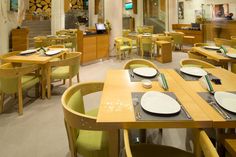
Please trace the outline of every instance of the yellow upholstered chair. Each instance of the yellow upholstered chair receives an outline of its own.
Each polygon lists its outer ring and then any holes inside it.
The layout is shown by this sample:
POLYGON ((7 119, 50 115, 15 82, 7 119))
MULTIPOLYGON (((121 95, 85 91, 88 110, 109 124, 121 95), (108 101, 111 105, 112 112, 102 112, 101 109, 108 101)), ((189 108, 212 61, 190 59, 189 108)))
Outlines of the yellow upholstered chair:
POLYGON ((117 37, 116 39, 115 37, 116 52, 117 59, 119 57, 121 60, 122 58, 122 54, 125 58, 125 52, 129 51, 127 52, 130 54, 131 54, 132 48, 132 41, 133 43, 132 39, 131 39, 124 37, 117 37))
POLYGON ((123 135, 124 140, 125 152, 127 157, 152 157, 156 156, 161 157, 172 157, 170 156, 177 157, 192 157, 197 156, 195 157, 201 156, 203 151, 204 156, 207 157, 219 157, 216 150, 207 135, 204 131, 196 131, 196 137, 195 135, 196 140, 195 147, 196 147, 195 152, 195 154, 173 147, 169 146, 152 144, 136 144, 130 145, 129 139, 129 135, 128 130, 124 130, 123 135))
MULTIPOLYGON (((16 67, 11 63, 6 63, 0 66, 0 93, 1 97, 0 104, 0 113, 2 113, 4 109, 4 95, 7 94, 17 94, 18 96, 18 111, 19 115, 23 115, 23 98, 22 94, 23 90, 26 90, 38 84, 39 86, 40 79, 38 76, 38 69, 39 69, 38 65, 25 65, 21 67, 16 67)), ((36 95, 38 95, 39 87, 37 87, 36 90, 36 95)))
POLYGON ((132 69, 142 67, 151 67, 155 69, 158 69, 156 65, 152 62, 148 60, 144 59, 133 59, 128 61, 124 64, 123 69, 132 69))
MULTIPOLYGON (((49 80, 59 79, 64 79, 62 80, 69 79, 69 86, 73 85, 72 84, 72 78, 75 76, 77 76, 77 82, 79 82, 79 71, 80 59, 81 53, 79 52, 70 52, 72 53, 67 53, 65 59, 60 60, 56 61, 53 61, 49 62, 49 68, 47 76, 48 78, 46 79, 50 81, 48 81, 47 87, 50 87, 51 81, 49 80)), ((50 92, 49 90, 49 99, 51 95, 51 90, 50 92)), ((50 88, 48 89, 50 90, 50 88)))
POLYGON ((36 48, 45 47, 49 45, 49 43, 47 43, 47 37, 45 36, 38 36, 33 38, 34 40, 34 47, 36 48))
POLYGON ((148 33, 153 34, 154 32, 154 26, 144 26, 143 29, 143 33, 148 33))
POLYGON ((131 31, 130 29, 123 29, 122 31, 122 35, 123 37, 127 37, 131 31))
POLYGON ((233 44, 232 40, 225 39, 221 38, 214 38, 215 45, 219 47, 223 45, 232 47, 233 45, 233 44))
POLYGON ((52 45, 47 47, 50 49, 51 48, 65 48, 65 46, 63 45, 52 45))
POLYGON ((169 35, 172 37, 173 41, 174 50, 176 47, 178 47, 178 49, 182 50, 183 45, 184 33, 180 32, 171 32, 169 35))
POLYGON ((194 66, 204 68, 217 68, 213 65, 208 63, 201 60, 195 59, 184 59, 180 61, 180 65, 181 67, 188 66, 194 66))
POLYGON ((150 54, 151 58, 153 57, 154 49, 154 45, 153 41, 152 36, 142 36, 140 39, 140 45, 141 57, 143 58, 145 52, 148 52, 150 54))
POLYGON ((167 41, 171 43, 172 43, 172 37, 170 36, 159 35, 161 36, 157 36, 156 39, 156 40, 160 41, 158 40, 163 41, 167 41))
POLYGON ((80 83, 73 86, 67 89, 64 93, 61 100, 63 106, 65 126, 66 128, 69 145, 70 151, 72 157, 77 157, 77 153, 86 157, 108 157, 108 132, 104 131, 107 127, 100 125, 96 122, 96 118, 98 110, 96 109, 86 112, 85 109, 85 105, 83 101, 83 97, 89 94, 101 91, 103 90, 103 83, 99 82, 93 82, 89 83, 80 83))
POLYGON ((209 46, 209 44, 207 43, 196 43, 195 42, 194 47, 198 47, 209 46))

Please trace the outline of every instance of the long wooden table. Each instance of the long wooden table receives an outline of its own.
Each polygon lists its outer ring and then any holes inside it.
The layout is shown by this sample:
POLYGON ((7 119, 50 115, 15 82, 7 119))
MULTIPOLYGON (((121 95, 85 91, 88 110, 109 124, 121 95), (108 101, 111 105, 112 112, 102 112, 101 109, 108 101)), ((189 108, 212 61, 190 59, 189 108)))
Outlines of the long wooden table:
MULTIPOLYGON (((208 92, 201 86, 199 81, 185 81, 175 70, 171 69, 160 69, 159 71, 165 74, 169 87, 168 92, 174 92, 180 102, 185 108, 192 118, 192 120, 188 121, 175 120, 171 121, 158 120, 154 121, 137 121, 135 117, 134 106, 133 108, 131 92, 139 92, 156 91, 165 92, 160 86, 157 81, 152 81, 152 89, 147 89, 143 88, 141 82, 130 82, 129 70, 112 70, 108 72, 106 78, 101 100, 98 114, 97 118, 97 122, 102 124, 109 125, 112 129, 125 128, 236 128, 236 121, 228 121, 224 119, 221 115, 196 93, 198 92, 208 92)), ((213 85, 214 91, 236 91, 236 75, 224 69, 220 68, 209 68, 205 70, 212 74, 221 79, 222 85, 213 85)), ((113 134, 109 139, 112 146, 113 146, 110 151, 113 152, 114 157, 114 152, 118 152, 118 134, 113 134)))
MULTIPOLYGON (((201 47, 192 47, 191 51, 196 52, 209 58, 221 63, 225 63, 228 64, 228 68, 230 71, 231 67, 231 63, 236 63, 236 59, 228 57, 225 56, 220 53, 218 53, 214 50, 205 49, 201 47)), ((228 49, 228 53, 236 53, 236 49, 230 48, 228 49)))
MULTIPOLYGON (((55 55, 49 56, 44 55, 40 55, 40 53, 36 53, 29 55, 19 55, 20 51, 19 53, 15 53, 13 52, 14 55, 10 55, 6 57, 4 57, 1 59, 5 62, 20 63, 38 64, 40 65, 42 72, 42 98, 44 99, 46 95, 46 85, 47 85, 49 80, 47 79, 48 71, 48 63, 54 58, 62 57, 64 54, 68 52, 67 48, 66 50, 65 48, 63 51, 55 55)), ((47 87, 47 96, 49 97, 50 92, 49 89, 51 87, 47 87)), ((50 48, 50 50, 56 50, 59 48, 50 48)))
MULTIPOLYGON (((169 86, 168 92, 174 92, 178 99, 185 108, 192 118, 192 120, 185 121, 181 120, 168 120, 146 121, 136 121, 135 116, 133 105, 132 101, 131 92, 136 92, 159 91, 164 92, 164 91, 157 81, 154 81, 151 89, 147 89, 143 88, 141 82, 130 82, 130 75, 128 70, 112 70, 108 72, 106 78, 101 100, 99 110, 97 117, 97 122, 104 125, 108 125, 115 130, 121 128, 212 128, 212 121, 202 110, 188 94, 168 72, 168 70, 161 69, 160 72, 164 73, 167 79, 169 86)), ((118 155, 118 130, 116 133, 115 131, 109 136, 110 146, 110 152, 114 157, 118 155)))

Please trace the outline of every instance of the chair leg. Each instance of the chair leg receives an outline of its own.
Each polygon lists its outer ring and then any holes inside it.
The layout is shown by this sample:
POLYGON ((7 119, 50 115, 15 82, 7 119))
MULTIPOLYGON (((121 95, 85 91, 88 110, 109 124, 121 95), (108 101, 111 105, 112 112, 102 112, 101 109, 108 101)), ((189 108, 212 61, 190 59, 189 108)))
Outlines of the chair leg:
POLYGON ((18 90, 18 114, 21 115, 23 114, 23 102, 22 89, 20 90, 18 90))
POLYGON ((0 113, 2 113, 4 109, 4 97, 5 95, 2 91, 0 94, 1 95, 0 104, 0 113))
POLYGON ((79 83, 80 82, 79 73, 77 75, 77 82, 79 83))
POLYGON ((67 80, 63 79, 63 85, 65 85, 66 81, 67 80))
POLYGON ((69 88, 72 84, 72 78, 69 78, 69 88))

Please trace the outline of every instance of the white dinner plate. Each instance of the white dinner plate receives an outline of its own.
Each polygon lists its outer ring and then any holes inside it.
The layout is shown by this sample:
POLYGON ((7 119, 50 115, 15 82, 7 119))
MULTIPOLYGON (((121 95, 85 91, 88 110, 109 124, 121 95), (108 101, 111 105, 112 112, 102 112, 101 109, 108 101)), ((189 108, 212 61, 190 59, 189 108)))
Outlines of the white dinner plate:
POLYGON ((227 56, 231 58, 236 58, 236 53, 226 53, 226 57, 227 56))
POLYGON ((45 53, 45 54, 51 56, 51 55, 55 55, 61 52, 61 50, 50 50, 46 52, 45 53))
POLYGON ((147 67, 139 67, 141 68, 137 68, 133 69, 133 72, 138 75, 144 77, 153 77, 157 75, 157 73, 156 69, 147 67))
POLYGON ((216 101, 219 105, 225 109, 234 113, 236 113, 236 94, 228 93, 230 92, 215 92, 214 96, 216 101))
POLYGON ((152 113, 161 114, 173 114, 177 113, 181 110, 181 106, 180 105, 176 100, 169 96, 163 93, 155 91, 149 91, 144 94, 141 99, 141 107, 145 110, 152 113))
POLYGON ((204 46, 205 49, 218 50, 220 49, 220 47, 214 46, 204 46))
POLYGON ((186 74, 192 75, 195 76, 201 77, 208 74, 207 73, 205 70, 204 70, 198 67, 184 67, 180 68, 180 71, 186 74))
POLYGON ((29 49, 31 50, 27 50, 20 52, 20 56, 21 55, 31 54, 37 52, 37 49, 29 49))

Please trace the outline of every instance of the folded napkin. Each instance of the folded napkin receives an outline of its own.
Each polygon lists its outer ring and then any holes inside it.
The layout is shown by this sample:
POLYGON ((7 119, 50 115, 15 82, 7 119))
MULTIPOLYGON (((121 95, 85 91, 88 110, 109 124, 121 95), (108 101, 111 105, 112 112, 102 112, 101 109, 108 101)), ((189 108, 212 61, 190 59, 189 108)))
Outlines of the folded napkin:
POLYGON ((158 81, 164 90, 168 90, 168 83, 167 82, 164 74, 160 73, 158 77, 158 81))
POLYGON ((228 51, 225 46, 222 45, 219 50, 220 52, 224 54, 228 53, 228 51))
POLYGON ((200 78, 200 83, 204 89, 206 89, 210 92, 214 92, 214 91, 213 87, 211 83, 208 75, 205 75, 200 78))

